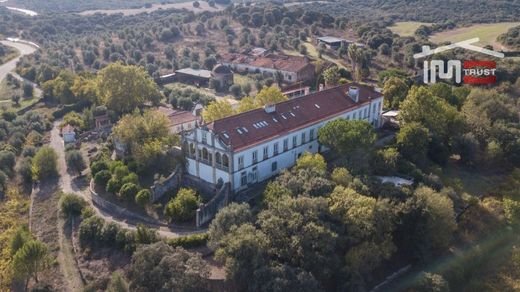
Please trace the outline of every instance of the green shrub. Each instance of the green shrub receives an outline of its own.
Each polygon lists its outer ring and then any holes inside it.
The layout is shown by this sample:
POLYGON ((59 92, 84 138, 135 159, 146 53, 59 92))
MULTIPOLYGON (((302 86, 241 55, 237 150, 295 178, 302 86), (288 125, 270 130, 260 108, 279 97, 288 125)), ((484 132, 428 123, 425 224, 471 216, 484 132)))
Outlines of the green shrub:
POLYGON ((100 160, 93 162, 90 167, 92 176, 95 177, 96 174, 103 170, 108 170, 108 164, 106 160, 100 160))
POLYGON ((111 178, 112 177, 111 173, 107 170, 101 170, 95 174, 94 179, 95 182, 98 186, 106 188, 108 182, 111 178))
POLYGON ((82 245, 91 244, 97 242, 99 242, 102 237, 102 232, 104 225, 104 221, 100 218, 96 216, 92 216, 82 221, 79 228, 79 240, 82 245))
POLYGON ((122 182, 119 179, 115 178, 111 178, 107 183, 106 187, 106 191, 114 194, 118 194, 122 186, 122 182))
POLYGON ((122 183, 125 184, 129 183, 133 183, 137 185, 139 185, 139 180, 138 175, 132 172, 127 175, 122 179, 122 183))
POLYGON ((62 196, 60 200, 60 207, 62 212, 68 217, 77 216, 81 214, 83 209, 86 205, 86 201, 82 198, 77 195, 69 193, 62 195, 62 196))
POLYGON ((200 199, 194 190, 181 188, 177 194, 175 198, 171 199, 166 206, 164 212, 166 216, 171 220, 177 222, 186 222, 194 219, 197 208, 200 203, 200 199))
POLYGON ((136 196, 140 189, 138 188, 140 187, 133 183, 125 183, 120 189, 118 194, 120 198, 121 198, 127 201, 132 202, 135 200, 136 196))
POLYGON ((168 239, 167 243, 172 246, 175 247, 191 248, 198 247, 206 245, 206 244, 208 240, 208 233, 202 233, 200 234, 193 234, 191 235, 168 239))
POLYGON ((151 193, 150 190, 146 189, 143 189, 139 191, 136 196, 135 199, 136 204, 142 207, 143 207, 149 202, 151 197, 151 193))

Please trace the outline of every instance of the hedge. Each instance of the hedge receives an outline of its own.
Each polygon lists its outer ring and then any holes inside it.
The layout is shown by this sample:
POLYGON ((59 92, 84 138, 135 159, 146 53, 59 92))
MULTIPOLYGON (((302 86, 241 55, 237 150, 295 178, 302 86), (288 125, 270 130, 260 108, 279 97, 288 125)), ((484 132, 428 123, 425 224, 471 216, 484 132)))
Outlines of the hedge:
POLYGON ((193 234, 191 235, 174 238, 168 239, 167 242, 170 245, 174 247, 192 248, 206 245, 209 236, 208 233, 203 233, 199 234, 193 234))

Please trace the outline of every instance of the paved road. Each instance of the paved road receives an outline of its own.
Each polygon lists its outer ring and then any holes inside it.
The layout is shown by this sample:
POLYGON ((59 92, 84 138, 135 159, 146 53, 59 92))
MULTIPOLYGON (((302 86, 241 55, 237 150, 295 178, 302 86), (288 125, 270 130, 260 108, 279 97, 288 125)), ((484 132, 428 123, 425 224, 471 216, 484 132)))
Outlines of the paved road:
POLYGON ((5 40, 0 41, 0 42, 4 45, 12 47, 16 49, 20 52, 19 56, 2 65, 0 65, 0 81, 4 79, 6 75, 12 71, 16 68, 16 64, 18 61, 22 56, 31 54, 35 52, 36 48, 30 45, 18 42, 14 42, 5 40))
POLYGON ((132 229, 136 229, 137 224, 142 223, 157 230, 160 236, 171 238, 192 234, 201 233, 207 231, 204 229, 182 230, 174 231, 165 226, 152 226, 145 222, 140 222, 135 218, 123 218, 119 215, 114 214, 114 210, 108 210, 99 208, 97 205, 93 204, 91 194, 88 187, 77 185, 72 176, 68 173, 65 158, 65 149, 62 137, 60 135, 59 127, 61 120, 59 121, 55 121, 51 134, 50 145, 56 152, 58 156, 58 164, 60 175, 60 186, 64 193, 75 193, 82 196, 93 208, 97 214, 99 216, 108 222, 113 222, 124 228, 132 229))

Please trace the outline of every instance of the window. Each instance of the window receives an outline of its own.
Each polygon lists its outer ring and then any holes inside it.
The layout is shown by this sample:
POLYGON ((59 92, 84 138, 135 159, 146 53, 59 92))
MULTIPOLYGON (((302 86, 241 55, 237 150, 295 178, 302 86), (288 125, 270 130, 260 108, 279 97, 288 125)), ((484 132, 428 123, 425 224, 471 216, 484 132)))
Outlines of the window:
POLYGON ((239 156, 238 159, 238 167, 239 169, 243 169, 244 167, 244 158, 243 156, 239 156))
POLYGON ((357 114, 357 112, 354 112, 353 115, 353 120, 356 120, 357 114))
POLYGON ((306 136, 304 131, 301 135, 302 144, 306 143, 306 136))
POLYGON ((365 107, 364 112, 364 117, 366 118, 368 115, 368 108, 365 107))
POLYGON ((311 141, 314 139, 314 129, 311 129, 310 131, 309 138, 311 141))
POLYGON ((268 146, 265 146, 263 150, 263 158, 265 161, 268 157, 268 146))
POLYGON ((258 152, 256 151, 255 150, 252 154, 252 162, 253 164, 257 163, 258 159, 258 152))
POLYGON ((229 159, 227 155, 225 153, 222 157, 222 165, 227 168, 228 166, 229 168, 229 159))
POLYGON ((276 143, 274 143, 273 148, 273 155, 277 155, 278 153, 278 142, 276 143))
POLYGON ((288 138, 287 138, 283 140, 283 151, 287 151, 288 149, 288 138))
POLYGON ((203 144, 207 144, 207 140, 206 133, 204 132, 202 132, 202 142, 203 144))
POLYGON ((277 169, 277 162, 276 161, 272 163, 272 172, 275 172, 277 169))
POLYGON ((243 172, 241 172, 241 177, 240 182, 241 180, 241 186, 243 186, 247 185, 247 176, 245 171, 243 172))
POLYGON ((294 149, 297 145, 297 136, 293 136, 292 146, 294 149))

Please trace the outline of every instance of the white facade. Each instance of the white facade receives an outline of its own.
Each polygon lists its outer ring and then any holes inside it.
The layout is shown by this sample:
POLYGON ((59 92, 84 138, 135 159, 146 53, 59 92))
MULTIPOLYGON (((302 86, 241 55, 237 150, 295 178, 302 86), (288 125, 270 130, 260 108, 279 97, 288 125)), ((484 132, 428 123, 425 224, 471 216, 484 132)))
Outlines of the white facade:
POLYGON ((223 182, 230 182, 233 191, 240 191, 255 183, 263 181, 294 165, 299 157, 305 152, 316 153, 324 150, 318 143, 318 129, 330 121, 341 118, 349 120, 366 120, 376 127, 381 126, 381 115, 383 103, 383 97, 373 99, 368 103, 362 104, 339 114, 306 126, 303 128, 295 129, 283 135, 279 135, 269 140, 260 142, 239 151, 235 151, 223 143, 208 128, 199 127, 192 131, 185 133, 183 137, 183 148, 187 151, 188 173, 212 184, 217 184, 220 178, 223 182))

